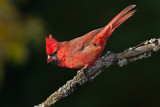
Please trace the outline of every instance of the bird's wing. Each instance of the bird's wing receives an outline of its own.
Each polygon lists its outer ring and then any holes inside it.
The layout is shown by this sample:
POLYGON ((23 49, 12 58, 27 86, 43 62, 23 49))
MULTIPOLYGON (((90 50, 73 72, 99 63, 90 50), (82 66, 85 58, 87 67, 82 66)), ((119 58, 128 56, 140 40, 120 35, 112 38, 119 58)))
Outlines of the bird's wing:
POLYGON ((82 45, 82 49, 80 50, 82 50, 86 49, 84 48, 88 46, 90 42, 97 34, 98 33, 104 28, 98 28, 100 29, 96 29, 88 33, 81 37, 82 40, 83 38, 82 45))
POLYGON ((105 26, 105 27, 94 30, 90 32, 83 36, 82 35, 83 40, 82 51, 87 45, 88 47, 88 45, 93 38, 97 35, 97 33, 100 33, 98 32, 103 33, 101 34, 99 34, 100 35, 96 37, 99 38, 101 37, 99 36, 103 36, 105 35, 101 35, 104 34, 105 32, 107 40, 109 38, 111 34, 114 30, 116 28, 125 21, 129 18, 134 14, 136 10, 131 10, 137 5, 131 5, 127 7, 123 10, 113 19, 112 19, 110 23, 105 26))

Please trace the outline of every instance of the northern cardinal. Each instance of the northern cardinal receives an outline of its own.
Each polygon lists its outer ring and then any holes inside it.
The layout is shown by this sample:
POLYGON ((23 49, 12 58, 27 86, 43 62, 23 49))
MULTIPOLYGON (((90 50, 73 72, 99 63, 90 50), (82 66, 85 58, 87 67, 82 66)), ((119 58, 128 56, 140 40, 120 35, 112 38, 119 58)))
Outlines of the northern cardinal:
POLYGON ((48 38, 46 36, 46 52, 48 56, 47 61, 48 63, 54 61, 52 62, 56 62, 58 66, 66 67, 68 68, 79 69, 85 67, 92 66, 95 62, 100 56, 105 46, 108 39, 114 30, 121 24, 129 18, 135 13, 135 10, 131 10, 137 5, 131 5, 127 7, 122 11, 113 19, 112 19, 110 23, 104 27, 91 31, 88 33, 82 36, 69 41, 60 42, 56 41, 50 34, 48 38))

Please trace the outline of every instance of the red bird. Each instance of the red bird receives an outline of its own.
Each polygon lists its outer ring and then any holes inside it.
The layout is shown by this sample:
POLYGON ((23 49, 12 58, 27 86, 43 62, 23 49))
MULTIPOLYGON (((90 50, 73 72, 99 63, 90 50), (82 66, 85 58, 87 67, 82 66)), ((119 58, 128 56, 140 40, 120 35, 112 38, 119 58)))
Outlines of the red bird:
POLYGON ((48 56, 47 61, 48 63, 54 61, 52 62, 56 62, 58 66, 66 67, 68 68, 79 69, 85 67, 92 66, 95 62, 100 56, 105 46, 108 39, 114 30, 121 24, 129 18, 135 13, 135 10, 131 10, 137 5, 131 5, 127 7, 116 16, 109 24, 104 27, 94 30, 82 36, 69 41, 60 42, 56 41, 50 34, 48 38, 46 36, 46 51, 48 56))

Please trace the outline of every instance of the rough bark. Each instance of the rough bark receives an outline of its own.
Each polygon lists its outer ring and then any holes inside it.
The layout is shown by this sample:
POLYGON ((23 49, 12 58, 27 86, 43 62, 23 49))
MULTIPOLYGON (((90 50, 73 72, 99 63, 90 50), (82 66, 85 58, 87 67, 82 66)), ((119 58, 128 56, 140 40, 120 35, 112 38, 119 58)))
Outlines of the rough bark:
POLYGON ((38 105, 33 107, 49 107, 59 100, 60 99, 67 96, 73 92, 74 92, 74 90, 85 83, 89 80, 95 79, 94 78, 98 75, 99 75, 104 68, 108 68, 110 65, 115 64, 121 67, 122 67, 125 65, 126 65, 131 62, 136 61, 136 60, 150 57, 152 52, 157 51, 160 49, 160 38, 158 39, 153 39, 143 42, 140 44, 134 47, 128 49, 123 52, 119 53, 115 53, 107 52, 108 53, 100 58, 102 59, 97 60, 94 66, 86 68, 82 68, 81 70, 77 71, 77 75, 73 77, 74 78, 66 82, 66 84, 61 87, 47 98, 45 101, 38 105))

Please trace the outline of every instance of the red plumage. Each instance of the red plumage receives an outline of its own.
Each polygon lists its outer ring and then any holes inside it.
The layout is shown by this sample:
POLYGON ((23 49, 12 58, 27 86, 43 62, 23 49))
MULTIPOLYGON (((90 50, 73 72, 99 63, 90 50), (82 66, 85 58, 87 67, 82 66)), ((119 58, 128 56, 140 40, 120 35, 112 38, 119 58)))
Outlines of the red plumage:
POLYGON ((48 62, 57 62, 58 65, 64 67, 80 69, 80 68, 85 67, 92 66, 95 62, 100 56, 105 46, 108 39, 112 33, 115 29, 116 28, 135 13, 135 10, 130 11, 137 5, 130 5, 121 12, 107 25, 105 27, 94 30, 82 36, 69 41, 59 42, 57 42, 50 34, 48 38, 46 38, 46 50, 48 57, 48 62))
POLYGON ((56 52, 57 47, 58 49, 59 43, 51 36, 53 35, 49 35, 48 39, 46 36, 46 50, 47 54, 52 54, 55 50, 56 52))

